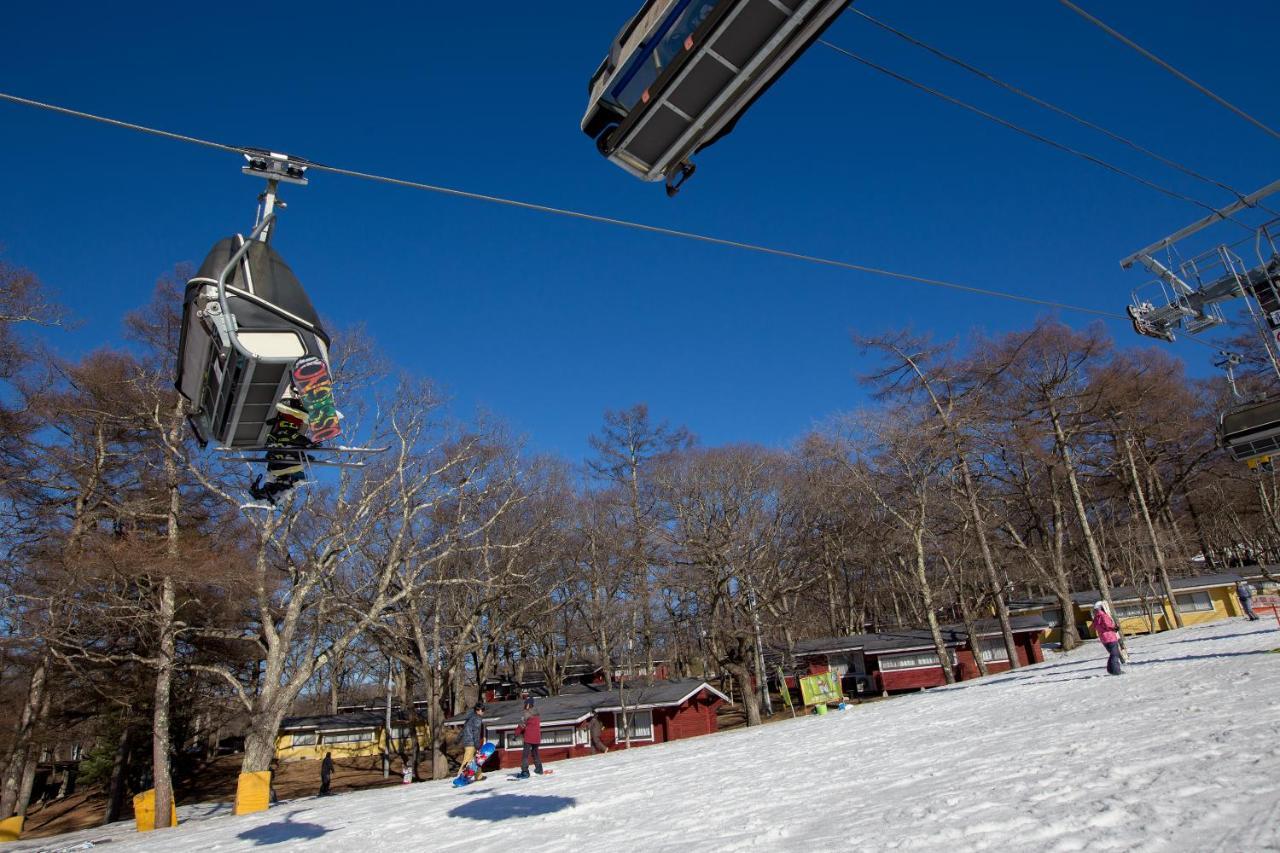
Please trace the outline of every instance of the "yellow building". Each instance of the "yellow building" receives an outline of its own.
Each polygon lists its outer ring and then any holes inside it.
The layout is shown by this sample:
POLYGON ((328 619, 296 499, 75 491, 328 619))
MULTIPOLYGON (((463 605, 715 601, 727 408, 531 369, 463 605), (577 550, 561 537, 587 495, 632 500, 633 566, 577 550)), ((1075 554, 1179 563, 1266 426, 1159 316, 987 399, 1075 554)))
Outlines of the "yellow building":
MULTIPOLYGON (((320 760, 327 753, 332 753, 335 759, 381 755, 386 744, 385 712, 371 709, 332 715, 293 717, 284 719, 277 737, 275 755, 279 761, 320 760)), ((402 717, 392 718, 390 752, 407 751, 415 734, 420 748, 430 748, 430 731, 425 722, 413 727, 402 717)))
MULTIPOLYGON (((1240 579, 1237 575, 1218 574, 1170 579, 1184 626, 1196 625, 1244 615, 1234 587, 1240 579)), ((1163 632, 1175 626, 1171 605, 1159 587, 1149 588, 1127 587, 1112 589, 1113 614, 1123 634, 1132 635, 1163 632)), ((1092 636, 1092 606, 1100 597, 1096 589, 1072 595, 1076 610, 1077 624, 1088 627, 1092 636)))
MULTIPOLYGON (((1038 617, 1044 621, 1046 626, 1041 633, 1041 644, 1061 644, 1062 640, 1061 618, 1062 608, 1057 597, 1044 597, 1031 599, 1012 599, 1007 602, 1008 611, 1011 617, 1024 616, 1038 617)), ((991 609, 992 618, 996 615, 994 604, 991 609)))

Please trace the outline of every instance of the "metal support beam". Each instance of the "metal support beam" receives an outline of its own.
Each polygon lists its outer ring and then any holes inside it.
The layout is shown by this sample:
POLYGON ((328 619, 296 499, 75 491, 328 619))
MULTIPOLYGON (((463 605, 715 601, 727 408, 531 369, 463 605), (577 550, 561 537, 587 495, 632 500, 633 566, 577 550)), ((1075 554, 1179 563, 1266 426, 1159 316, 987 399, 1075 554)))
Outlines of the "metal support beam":
POLYGON ((1121 268, 1128 269, 1136 262, 1141 261, 1173 244, 1218 222, 1223 221, 1241 210, 1254 207, 1258 201, 1280 191, 1280 180, 1278 180, 1232 204, 1220 209, 1172 234, 1144 248, 1121 260, 1121 268))

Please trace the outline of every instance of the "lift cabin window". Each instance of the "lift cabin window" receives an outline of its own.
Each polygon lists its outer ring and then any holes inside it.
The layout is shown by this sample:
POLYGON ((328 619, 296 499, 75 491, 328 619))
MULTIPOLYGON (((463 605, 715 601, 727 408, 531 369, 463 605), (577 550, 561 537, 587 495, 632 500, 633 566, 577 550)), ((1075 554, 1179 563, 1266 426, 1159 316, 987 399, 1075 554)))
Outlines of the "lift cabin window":
POLYGON ((610 93, 612 100, 628 111, 640 103, 645 93, 667 66, 686 49, 686 42, 714 9, 715 3, 695 0, 684 0, 675 4, 672 11, 642 44, 610 93))

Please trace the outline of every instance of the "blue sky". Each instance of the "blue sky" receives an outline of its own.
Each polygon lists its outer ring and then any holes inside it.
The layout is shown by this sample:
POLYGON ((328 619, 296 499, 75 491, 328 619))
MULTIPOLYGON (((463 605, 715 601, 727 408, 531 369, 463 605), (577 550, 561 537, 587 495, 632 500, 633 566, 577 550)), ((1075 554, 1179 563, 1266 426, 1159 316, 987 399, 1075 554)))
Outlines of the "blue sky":
MULTIPOLYGON (((1201 211, 1013 134, 816 46, 743 120, 734 134, 701 155, 699 173, 676 201, 605 162, 578 129, 589 76, 638 0, 561 4, 309 4, 282 11, 241 6, 209 12, 170 3, 22 3, 7 11, 0 83, 4 91, 239 145, 263 146, 333 164, 782 247, 877 266, 1119 311, 1142 276, 1120 271, 1116 259, 1198 217, 1201 211)), ((364 321, 396 363, 441 382, 463 414, 478 406, 506 418, 533 448, 580 458, 605 409, 647 402, 655 416, 686 424, 706 442, 790 443, 817 420, 864 399, 854 377, 866 366, 849 337, 909 324, 943 337, 1024 327, 1038 315, 1035 308, 316 173, 309 188, 291 190, 275 244, 302 278, 320 310, 338 324, 364 321)), ((196 263, 219 237, 251 226, 257 183, 240 175, 236 157, 0 103, 0 239, 6 260, 35 270, 85 322, 58 344, 72 353, 119 340, 119 316, 148 299, 155 279, 181 261, 196 263)), ((1280 145, 1048 0, 976 3, 867 1, 858 8, 1246 192, 1270 181, 1280 145)), ((1280 24, 1275 0, 1215 4, 1188 0, 1137 0, 1088 8, 1271 125, 1280 124, 1267 51, 1249 47, 1280 24)), ((840 45, 1212 204, 1231 199, 991 87, 847 15, 827 36, 840 45)), ((1179 344, 1194 373, 1207 371, 1208 349, 1179 344)), ((1111 323, 1123 343, 1136 343, 1124 322, 1111 323)))

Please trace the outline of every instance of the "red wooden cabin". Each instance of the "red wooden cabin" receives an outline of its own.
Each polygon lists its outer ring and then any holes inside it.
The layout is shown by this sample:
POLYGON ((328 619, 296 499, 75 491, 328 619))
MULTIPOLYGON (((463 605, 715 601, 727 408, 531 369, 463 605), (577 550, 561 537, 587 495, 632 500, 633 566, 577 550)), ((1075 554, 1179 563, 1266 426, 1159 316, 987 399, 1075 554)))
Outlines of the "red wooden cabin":
MULTIPOLYGON (((717 712, 728 698, 705 681, 698 679, 679 679, 641 684, 628 682, 621 694, 617 688, 606 691, 602 685, 570 685, 559 695, 535 700, 542 724, 541 753, 544 762, 589 755, 591 751, 588 727, 593 713, 599 717, 603 730, 602 740, 609 749, 626 747, 628 729, 632 748, 718 732, 717 712), (622 725, 624 700, 626 707, 627 728, 622 725)), ((489 703, 484 726, 485 738, 498 746, 489 768, 507 768, 520 766, 523 743, 514 730, 521 720, 522 701, 489 703)), ((460 726, 467 715, 458 715, 446 721, 446 726, 460 726)))

